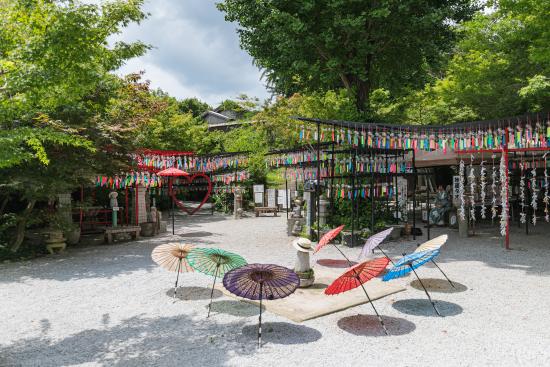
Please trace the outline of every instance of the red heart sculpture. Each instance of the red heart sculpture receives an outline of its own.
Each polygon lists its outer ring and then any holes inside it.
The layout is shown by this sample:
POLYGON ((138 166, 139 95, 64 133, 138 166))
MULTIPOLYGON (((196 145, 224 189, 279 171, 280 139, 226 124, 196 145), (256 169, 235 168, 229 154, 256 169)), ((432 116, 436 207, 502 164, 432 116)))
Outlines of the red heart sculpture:
POLYGON ((189 215, 192 215, 198 211, 205 203, 209 199, 212 189, 212 183, 210 179, 206 174, 202 173, 198 173, 191 176, 183 176, 177 178, 183 178, 187 179, 188 183, 191 184, 196 178, 201 177, 206 179, 208 186, 207 192, 205 196, 201 202, 197 207, 190 211, 185 207, 184 203, 176 198, 175 193, 172 193, 172 199, 177 206, 184 211, 189 215))

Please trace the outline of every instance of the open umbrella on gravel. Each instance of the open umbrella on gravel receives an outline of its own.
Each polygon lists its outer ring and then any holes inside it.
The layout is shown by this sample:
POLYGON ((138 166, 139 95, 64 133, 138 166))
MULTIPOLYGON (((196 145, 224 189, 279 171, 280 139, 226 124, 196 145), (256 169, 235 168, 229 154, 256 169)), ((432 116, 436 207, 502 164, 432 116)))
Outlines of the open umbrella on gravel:
POLYGON ((258 333, 258 347, 261 347, 262 299, 272 300, 285 298, 294 292, 300 283, 298 275, 290 269, 278 265, 270 264, 249 264, 226 273, 223 280, 223 285, 228 291, 237 296, 252 300, 260 300, 260 309, 258 333))
MULTIPOLYGON (((393 231, 393 226, 387 229, 377 233, 371 236, 367 239, 359 256, 359 261, 360 261, 366 258, 370 252, 377 248, 389 259, 389 258, 380 246, 381 242, 393 231)), ((393 263, 390 259, 389 261, 391 261, 393 265, 393 263)))
POLYGON ((417 252, 407 255, 403 254, 404 256, 395 264, 393 268, 384 275, 383 280, 386 281, 402 277, 412 271, 419 281, 433 307, 437 315, 441 316, 422 281, 421 280, 415 270, 438 255, 441 250, 438 249, 421 252, 417 252))
POLYGON ((377 311, 371 299, 364 286, 365 283, 381 274, 385 269, 389 261, 389 257, 377 258, 379 259, 370 260, 357 264, 350 268, 325 289, 324 293, 328 295, 336 295, 356 288, 360 286, 363 290, 387 336, 389 334, 381 317, 377 311))
POLYGON ((185 272, 192 272, 193 268, 189 265, 188 258, 189 253, 193 250, 193 245, 180 243, 168 243, 166 244, 160 245, 154 248, 151 255, 153 261, 162 267, 168 270, 168 271, 177 272, 176 282, 174 288, 174 298, 176 295, 177 288, 178 286, 179 274, 185 272))
POLYGON ((173 236, 175 233, 175 228, 174 205, 174 199, 172 198, 173 182, 173 177, 189 176, 190 175, 186 172, 182 170, 173 167, 157 172, 157 176, 165 177, 169 177, 169 195, 171 199, 172 205, 171 203, 172 224, 172 228, 173 236))
POLYGON ((246 260, 242 257, 240 255, 216 248, 195 248, 188 256, 190 266, 195 270, 214 277, 208 309, 208 318, 210 314, 214 288, 217 277, 221 277, 229 271, 243 266, 247 264, 246 260))
MULTIPOLYGON (((316 253, 329 243, 335 238, 336 238, 338 234, 342 231, 345 226, 346 225, 342 225, 338 227, 331 230, 323 236, 321 238, 315 248, 314 253, 316 253)), ((336 246, 335 247, 338 249, 336 246)))
MULTIPOLYGON (((446 242, 449 236, 445 234, 437 237, 433 239, 418 245, 415 252, 421 252, 431 250, 439 250, 446 242)), ((432 262, 443 275, 453 288, 456 288, 452 281, 449 278, 442 270, 438 265, 432 257, 431 263, 432 262)))

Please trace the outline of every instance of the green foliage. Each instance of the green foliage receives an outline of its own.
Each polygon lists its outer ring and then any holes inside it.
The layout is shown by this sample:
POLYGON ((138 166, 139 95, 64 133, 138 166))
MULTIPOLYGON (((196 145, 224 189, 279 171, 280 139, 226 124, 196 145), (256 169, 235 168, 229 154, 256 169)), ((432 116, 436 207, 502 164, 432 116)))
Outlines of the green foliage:
POLYGON ((201 101, 195 97, 191 98, 186 98, 178 102, 178 107, 179 111, 183 114, 191 113, 193 117, 199 117, 205 112, 212 108, 206 103, 201 101))
POLYGON ((405 114, 423 123, 465 121, 479 119, 491 119, 550 109, 549 86, 548 77, 550 73, 550 34, 548 30, 550 23, 548 1, 522 0, 516 1, 504 0, 497 2, 495 11, 476 15, 474 19, 461 25, 460 30, 461 39, 448 65, 446 75, 425 88, 415 103, 410 103, 405 114))
POLYGON ((442 63, 442 54, 451 50, 454 38, 453 25, 469 18, 475 9, 469 0, 457 0, 441 2, 418 0, 385 0, 376 2, 356 0, 292 0, 272 1, 226 0, 217 5, 226 15, 226 20, 239 23, 240 46, 254 58, 256 65, 265 70, 265 75, 275 91, 287 96, 297 92, 323 91, 344 88, 353 96, 358 110, 365 111, 368 107, 369 96, 374 89, 382 87, 394 92, 420 85, 426 81, 430 71, 439 69, 442 63))

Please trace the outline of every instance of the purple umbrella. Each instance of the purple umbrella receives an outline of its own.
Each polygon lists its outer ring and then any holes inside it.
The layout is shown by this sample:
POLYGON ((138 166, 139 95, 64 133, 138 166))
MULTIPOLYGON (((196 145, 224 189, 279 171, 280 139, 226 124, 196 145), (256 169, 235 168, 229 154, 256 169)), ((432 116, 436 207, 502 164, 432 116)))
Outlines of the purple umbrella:
MULTIPOLYGON (((392 231, 394 227, 390 227, 390 228, 375 234, 369 237, 366 242, 359 256, 359 261, 363 260, 368 256, 369 252, 373 251, 377 247, 382 252, 385 257, 389 258, 384 251, 380 248, 380 244, 392 231)), ((390 258, 391 263, 393 263, 390 258)))
POLYGON ((223 279, 223 285, 228 291, 237 296, 252 300, 260 300, 260 309, 258 333, 258 347, 261 347, 261 327, 262 305, 262 299, 271 300, 285 298, 294 292, 299 285, 300 281, 296 273, 288 268, 272 264, 250 264, 232 270, 226 273, 223 279))

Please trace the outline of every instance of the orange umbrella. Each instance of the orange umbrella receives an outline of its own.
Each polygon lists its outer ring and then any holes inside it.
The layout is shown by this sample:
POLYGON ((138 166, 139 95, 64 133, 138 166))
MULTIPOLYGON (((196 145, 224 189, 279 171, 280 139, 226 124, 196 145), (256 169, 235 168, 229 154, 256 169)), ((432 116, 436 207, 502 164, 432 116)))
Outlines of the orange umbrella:
POLYGON ((390 260, 386 257, 375 259, 362 262, 351 267, 326 288, 324 293, 328 295, 336 295, 356 288, 360 286, 363 290, 366 296, 377 316, 387 336, 388 332, 381 317, 380 316, 375 307, 363 284, 381 274, 385 269, 390 260))
POLYGON ((169 271, 177 272, 177 275, 174 290, 174 296, 175 298, 179 277, 179 273, 188 272, 194 272, 188 261, 188 256, 194 246, 189 244, 175 243, 168 243, 155 247, 153 250, 151 256, 154 262, 169 271))

